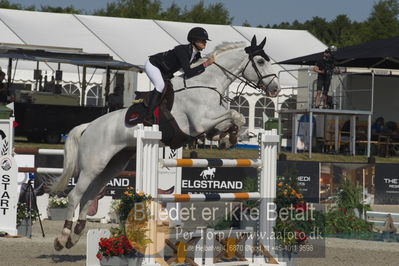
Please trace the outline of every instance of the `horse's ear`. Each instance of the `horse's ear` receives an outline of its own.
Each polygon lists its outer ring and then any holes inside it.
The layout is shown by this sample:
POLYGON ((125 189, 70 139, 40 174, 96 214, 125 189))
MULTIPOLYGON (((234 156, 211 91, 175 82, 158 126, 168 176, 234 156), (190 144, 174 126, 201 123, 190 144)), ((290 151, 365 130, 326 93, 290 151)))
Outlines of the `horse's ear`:
POLYGON ((261 43, 260 43, 258 47, 259 49, 263 49, 265 45, 266 41, 266 36, 261 43))
POLYGON ((254 35, 251 41, 251 47, 256 47, 257 44, 256 35, 254 35))

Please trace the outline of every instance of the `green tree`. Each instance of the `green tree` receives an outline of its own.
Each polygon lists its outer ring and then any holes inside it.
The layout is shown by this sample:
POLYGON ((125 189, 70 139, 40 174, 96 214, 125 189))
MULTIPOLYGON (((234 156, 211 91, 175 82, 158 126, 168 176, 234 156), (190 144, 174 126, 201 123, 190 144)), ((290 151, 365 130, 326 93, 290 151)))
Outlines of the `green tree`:
POLYGON ((106 16, 119 17, 131 18, 152 19, 157 19, 161 17, 161 2, 157 0, 118 0, 115 2, 108 3, 106 8, 95 11, 94 15, 106 16))
POLYGON ((15 4, 11 3, 7 0, 0 0, 0 8, 8 9, 23 10, 35 10, 35 7, 33 6, 23 7, 19 4, 15 4))
POLYGON ((392 37, 399 35, 399 24, 398 20, 399 10, 399 5, 398 0, 381 0, 375 4, 369 18, 365 22, 361 30, 361 41, 364 42, 372 41, 392 37))
POLYGON ((200 23, 217 24, 223 24, 221 25, 231 24, 233 19, 232 17, 229 17, 229 13, 227 9, 225 9, 222 3, 211 4, 205 8, 203 0, 197 4, 192 7, 192 9, 182 14, 183 21, 188 22, 200 23))
POLYGON ((0 3, 0 8, 9 9, 15 9, 19 10, 23 8, 22 7, 20 4, 13 4, 11 3, 7 0, 1 0, 0 3))
POLYGON ((157 19, 197 23, 220 24, 231 24, 233 18, 229 16, 229 13, 222 3, 210 4, 206 7, 203 1, 201 1, 195 5, 190 9, 185 8, 181 9, 178 5, 174 3, 164 11, 162 10, 161 1, 155 0, 116 0, 118 1, 109 3, 106 8, 98 10, 94 12, 95 15, 132 18, 153 19, 157 19))
POLYGON ((71 4, 71 6, 63 8, 61 7, 43 6, 42 5, 40 11, 43 12, 63 13, 74 14, 80 14, 83 12, 80 10, 75 9, 71 4))
POLYGON ((333 44, 339 47, 343 47, 360 43, 361 38, 358 30, 355 29, 360 26, 356 22, 354 23, 349 19, 347 15, 338 15, 335 19, 330 22, 330 30, 331 35, 329 40, 329 44, 333 44))
POLYGON ((182 11, 181 9, 177 4, 173 3, 172 4, 166 11, 161 14, 161 18, 162 20, 179 21, 179 20, 181 16, 182 11))

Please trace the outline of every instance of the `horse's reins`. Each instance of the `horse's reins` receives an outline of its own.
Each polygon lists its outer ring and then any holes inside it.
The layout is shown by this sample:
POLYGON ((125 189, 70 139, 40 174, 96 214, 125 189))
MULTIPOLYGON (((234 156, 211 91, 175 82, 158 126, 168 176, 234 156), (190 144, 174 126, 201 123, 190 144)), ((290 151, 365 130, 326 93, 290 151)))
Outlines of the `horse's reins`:
POLYGON ((242 94, 244 89, 247 85, 257 90, 261 90, 259 87, 263 80, 264 79, 273 76, 273 77, 266 86, 266 89, 277 76, 275 73, 262 76, 259 70, 254 61, 253 57, 250 53, 249 59, 242 71, 240 76, 233 73, 229 70, 221 65, 215 62, 213 63, 223 71, 226 72, 237 79, 241 81, 237 88, 237 95, 232 99, 227 96, 223 96, 215 87, 203 86, 187 86, 185 76, 183 79, 184 84, 184 88, 176 90, 175 89, 175 93, 188 89, 201 88, 205 88, 210 89, 215 91, 219 94, 220 98, 220 104, 222 104, 222 101, 231 102, 236 98, 242 94), (254 82, 245 77, 244 73, 249 64, 250 61, 259 79, 257 83, 254 82), (238 93, 240 85, 244 84, 240 92, 238 93))

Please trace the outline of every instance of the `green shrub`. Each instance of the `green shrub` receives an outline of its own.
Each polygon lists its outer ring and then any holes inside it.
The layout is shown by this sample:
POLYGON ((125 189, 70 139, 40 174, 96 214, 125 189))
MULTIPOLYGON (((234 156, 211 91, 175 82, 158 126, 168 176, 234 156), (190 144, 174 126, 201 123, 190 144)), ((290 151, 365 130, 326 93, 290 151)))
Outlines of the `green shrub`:
POLYGON ((349 179, 345 179, 343 183, 339 187, 339 191, 337 195, 334 199, 335 206, 327 213, 326 218, 326 233, 331 235, 332 234, 344 234, 361 233, 372 232, 372 224, 356 216, 355 210, 358 210, 359 215, 365 211, 370 210, 370 206, 362 202, 362 188, 359 186, 355 186, 349 179))

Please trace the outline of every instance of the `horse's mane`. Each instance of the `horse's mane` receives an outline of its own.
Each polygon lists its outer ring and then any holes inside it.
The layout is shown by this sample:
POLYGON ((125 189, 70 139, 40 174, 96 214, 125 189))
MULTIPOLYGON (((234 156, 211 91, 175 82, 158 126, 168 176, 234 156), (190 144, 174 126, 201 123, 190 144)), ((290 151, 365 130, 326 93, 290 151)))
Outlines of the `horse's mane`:
POLYGON ((207 58, 214 56, 216 57, 217 55, 222 53, 225 51, 226 51, 238 48, 244 48, 246 44, 245 42, 242 41, 238 42, 224 42, 216 46, 214 50, 202 58, 197 62, 194 64, 197 65, 197 63, 202 63, 207 60, 207 58))

